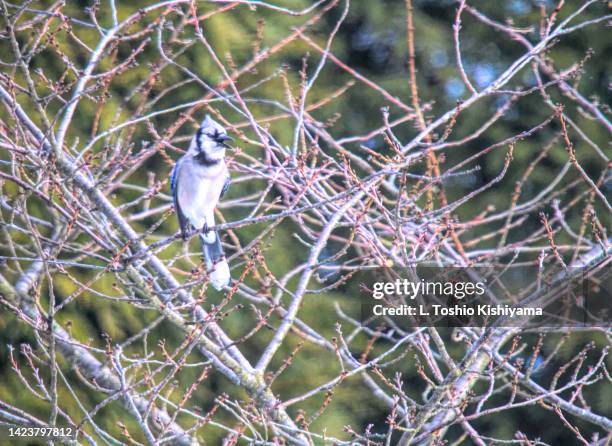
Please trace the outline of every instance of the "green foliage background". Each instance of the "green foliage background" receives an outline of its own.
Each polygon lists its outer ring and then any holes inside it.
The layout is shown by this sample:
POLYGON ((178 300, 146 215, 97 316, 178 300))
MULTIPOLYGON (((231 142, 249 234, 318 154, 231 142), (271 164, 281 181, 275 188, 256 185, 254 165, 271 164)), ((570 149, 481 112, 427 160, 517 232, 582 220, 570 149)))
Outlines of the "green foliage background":
MULTIPOLYGON (((409 104, 404 1, 380 1, 354 1, 331 49, 337 57, 409 104)), ((416 43, 419 93, 430 117, 438 116, 469 96, 458 75, 454 61, 452 23, 456 9, 451 1, 416 1, 415 5, 416 43)), ((271 47, 305 20, 261 8, 239 7, 206 20, 203 31, 222 59, 228 52, 238 68, 251 60, 258 20, 264 22, 262 48, 271 47)), ((156 318, 157 313, 85 293, 58 315, 61 322, 77 340, 103 348, 107 335, 115 344, 126 340, 156 318)), ((608 27, 597 25, 562 38, 548 53, 559 71, 585 59, 577 89, 586 97, 594 99, 609 111, 611 42, 608 27), (590 48, 592 57, 584 59, 590 48)), ((464 14, 461 34, 464 65, 477 89, 482 89, 525 52, 523 47, 464 14)), ((363 383, 353 377, 343 384, 324 413, 309 429, 348 439, 343 427, 349 425, 360 432, 371 422, 377 431, 384 431, 387 409, 362 388, 363 383)), ((380 109, 390 104, 378 93, 355 83, 344 95, 311 114, 320 121, 337 118, 329 131, 336 137, 366 134, 383 123, 380 109)), ((45 419, 49 406, 27 393, 8 362, 8 345, 35 344, 31 331, 5 310, 0 315, 0 398, 45 419)), ((484 147, 532 127, 552 114, 536 92, 519 100, 505 117, 474 142, 446 153, 445 164, 449 166, 484 147)), ((518 178, 560 126, 553 122, 547 129, 517 144, 511 169, 500 184, 456 211, 460 219, 470 218, 492 205, 504 210, 518 178)), ((553 444, 573 444, 573 437, 551 413, 538 407, 504 413, 502 422, 477 421, 475 425, 482 433, 511 438, 517 429, 553 444)), ((339 367, 335 358, 307 344, 272 389, 284 398, 294 397, 338 375, 339 367)), ((154 39, 138 58, 138 64, 115 79, 109 89, 100 129, 129 117, 142 98, 131 91, 148 75, 158 54, 154 39)), ((296 93, 303 59, 312 73, 321 55, 298 39, 238 82, 241 89, 275 73, 283 64, 288 66, 288 77, 296 93)), ((299 316, 329 339, 336 335, 334 302, 350 311, 354 306, 351 289, 307 297, 299 316)), ((272 272, 282 274, 305 259, 305 250, 292 236, 293 226, 288 222, 276 229, 265 257, 272 272)), ((515 0, 504 2, 469 2, 502 23, 510 17, 515 27, 536 27, 540 20, 537 2, 515 0)), ((479 162, 482 171, 466 179, 455 180, 446 187, 451 201, 498 175, 506 151, 494 151, 479 162)), ((591 139, 610 155, 610 134, 552 87, 549 92, 591 139)), ((224 392, 236 399, 248 398, 215 372, 194 393, 189 405, 206 413, 212 406, 214 398, 224 392)), ((558 143, 530 181, 521 198, 526 201, 548 185, 568 158, 564 147, 558 143)), ((472 132, 491 116, 501 99, 491 96, 460 115, 451 138, 458 139, 472 132)), ((177 59, 212 86, 223 79, 202 45, 195 45, 177 59)), ((322 101, 351 79, 329 61, 309 95, 311 102, 322 101)), ((81 101, 67 144, 86 145, 97 103, 92 98, 81 101)), ((141 434, 125 410, 116 403, 103 408, 96 418, 100 426, 117 434, 119 422, 125 423, 136 439, 141 434)), ((404 389, 418 401, 426 389, 414 370, 415 354, 410 353, 392 368, 404 373, 404 389)), ((157 181, 167 178, 171 168, 161 155, 155 155, 128 181, 147 187, 147 172, 153 172, 157 181)), ((155 107, 161 109, 200 99, 207 91, 191 82, 163 99, 155 107)), ((599 176, 602 164, 591 148, 572 133, 577 156, 593 179, 599 176)), ((254 324, 250 312, 232 312, 222 323, 231 336, 239 337, 254 324)), ((252 96, 287 103, 281 79, 277 76, 253 90, 252 96)), ((58 77, 66 68, 56 54, 46 49, 34 58, 32 65, 58 77)), ((147 339, 153 352, 162 338, 169 347, 178 345, 183 337, 165 321, 147 339)), ((603 345, 603 336, 588 333, 573 337, 562 349, 558 361, 568 360, 589 340, 603 345)), ((56 37, 63 52, 82 67, 89 55, 61 30, 56 37)), ((612 392, 608 384, 589 394, 594 410, 610 417, 612 392)), ((325 16, 309 35, 322 45, 342 10, 340 5, 325 16)), ((240 348, 250 360, 256 359, 273 332, 265 329, 240 348)), ((165 68, 151 95, 185 79, 179 68, 165 68)), ((290 121, 273 121, 270 132, 283 144, 291 145, 293 133, 290 121)), ((59 302, 77 288, 73 282, 59 273, 52 280, 59 302)), ((255 181, 232 185, 228 199, 260 191, 263 184, 255 181)), ((111 274, 95 283, 99 290, 119 298, 122 294, 111 274)), ((120 21, 148 3, 141 0, 117 3, 120 21)), ((79 397, 91 407, 102 400, 102 396, 79 384, 74 386, 79 397)), ((87 20, 84 9, 90 2, 68 1, 64 13, 87 20)), ((276 357, 271 369, 275 371, 300 341, 293 336, 276 357)), ((194 381, 202 369, 186 368, 176 380, 180 390, 194 381)), ((266 225, 255 225, 235 231, 243 245, 259 233, 266 225)), ((611 12, 606 2, 599 2, 581 16, 584 21, 611 12)), ((149 240, 176 232, 177 226, 174 218, 167 218, 149 240)), ((73 30, 89 47, 95 46, 99 37, 90 30, 75 26, 73 30)), ((209 444, 219 444, 223 431, 208 426, 199 433, 209 444)), ((159 134, 172 125, 177 115, 163 114, 152 121, 159 134)), ((397 126, 396 135, 405 143, 418 133, 412 123, 397 126)), ((529 69, 525 69, 507 88, 534 86, 529 69)), ((540 224, 536 214, 510 235, 517 239, 540 224)), ((112 197, 114 204, 127 203, 140 193, 121 188, 112 197)), ((8 237, 23 243, 21 234, 2 228, 0 254, 9 256, 4 245, 8 237)), ((324 395, 308 399, 301 407, 309 416, 318 411, 324 395)), ((180 128, 177 145, 184 148, 195 127, 191 123, 180 128)), ((144 126, 136 126, 135 142, 152 142, 152 136, 144 126)), ((228 222, 246 216, 250 209, 230 209, 223 212, 228 222)), ((223 104, 214 107, 231 122, 241 122, 241 118, 223 104)), ((142 233, 158 222, 156 217, 135 222, 133 228, 142 233)), ((97 18, 103 26, 110 26, 110 12, 103 1, 97 18)), ((257 103, 251 109, 257 118, 279 112, 257 103)), ((70 269, 71 273, 84 283, 93 276, 90 270, 70 269)), ((1 60, 11 61, 10 44, 0 40, 1 60)), ((365 144, 372 149, 386 151, 384 141, 378 136, 365 144)), ((609 229, 611 216, 596 202, 599 219, 609 229)), ((569 0, 560 13, 561 21, 580 4, 569 0)), ((12 184, 3 183, 2 194, 12 200, 17 192, 12 184)), ((180 249, 177 243, 161 253, 163 258, 172 258, 180 249)), ((44 219, 44 208, 32 200, 31 213, 44 219)), ((72 383, 79 382, 76 372, 64 366, 65 377, 72 383)), ((298 9, 308 6, 307 1, 287 1, 284 6, 298 9)), ((62 110, 60 103, 48 104, 51 118, 62 110)), ((259 148, 246 146, 241 149, 253 156, 262 156, 259 148)), ((403 111, 391 105, 390 120, 402 117, 403 111)), ((450 353, 459 358, 463 350, 449 342, 450 353)), ((569 214, 569 223, 578 226, 581 213, 569 214)), ((202 14, 218 6, 197 2, 202 14)), ((98 70, 110 69, 113 62, 106 56, 98 70)), ((133 48, 120 46, 119 59, 124 58, 133 48)), ((169 201, 167 195, 153 198, 153 205, 169 201)), ((63 385, 61 400, 73 401, 63 385)), ((80 411, 73 406, 67 411, 80 420, 80 411)), ((207 305, 217 302, 221 296, 210 294, 207 305)), ((104 144, 97 144, 92 153, 102 153, 104 144)), ((135 154, 144 149, 137 144, 129 148, 135 154)), ((8 124, 10 120, 2 108, 0 118, 8 124)), ((534 43, 538 29, 526 36, 534 43)), ((46 7, 50 3, 34 2, 32 7, 46 7)), ((572 172, 562 184, 579 177, 572 172)), ((221 410, 216 417, 222 420, 229 415, 221 410)), ((603 189, 609 198, 612 186, 608 184, 603 189)), ((190 268, 186 263, 178 262, 176 268, 190 268)), ((10 157, 0 150, 0 161, 10 157)), ((174 160, 181 154, 168 152, 174 160)), ((36 116, 31 105, 25 110, 36 116)), ((523 340, 528 343, 535 339, 527 336, 523 340)), ((555 6, 546 2, 548 12, 555 6)), ((358 340, 365 347, 366 338, 358 340)))

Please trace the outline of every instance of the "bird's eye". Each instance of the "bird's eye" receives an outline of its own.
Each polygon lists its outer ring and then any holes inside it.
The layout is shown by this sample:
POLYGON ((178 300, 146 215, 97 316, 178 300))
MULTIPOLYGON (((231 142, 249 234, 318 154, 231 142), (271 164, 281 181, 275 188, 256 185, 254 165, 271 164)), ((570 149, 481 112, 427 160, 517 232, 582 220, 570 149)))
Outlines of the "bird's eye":
POLYGON ((219 131, 220 130, 215 130, 214 132, 208 133, 204 133, 205 136, 219 145, 221 145, 227 147, 226 141, 233 139, 224 133, 219 131))

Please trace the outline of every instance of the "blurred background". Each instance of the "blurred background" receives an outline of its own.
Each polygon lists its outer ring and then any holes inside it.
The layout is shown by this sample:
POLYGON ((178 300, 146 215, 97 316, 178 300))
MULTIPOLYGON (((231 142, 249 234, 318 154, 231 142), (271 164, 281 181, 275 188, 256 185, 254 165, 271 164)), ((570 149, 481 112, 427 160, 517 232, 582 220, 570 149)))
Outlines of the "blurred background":
MULTIPOLYGON (((411 104, 406 37, 406 4, 402 1, 353 1, 330 49, 337 59, 406 104, 411 104)), ((132 66, 116 77, 106 89, 81 102, 67 142, 79 150, 91 139, 93 121, 101 129, 108 128, 135 114, 143 100, 152 100, 167 88, 176 87, 171 94, 162 96, 152 108, 161 110, 200 99, 209 92, 178 67, 165 67, 145 98, 139 94, 142 84, 160 61, 155 32, 132 66)), ((252 87, 243 96, 252 99, 248 106, 282 145, 292 145, 293 121, 274 117, 281 112, 272 102, 287 104, 286 84, 298 94, 301 69, 312 75, 322 55, 315 46, 323 47, 343 9, 341 4, 333 8, 305 32, 306 39, 297 38, 238 79, 238 88, 252 87)), ((367 135, 384 124, 383 109, 388 108, 390 123, 407 114, 381 94, 359 82, 337 63, 329 59, 309 93, 310 103, 326 102, 309 112, 337 139, 361 137, 344 145, 358 152, 362 146, 385 153, 390 151, 383 137, 367 135)), ((418 91, 426 119, 434 119, 470 96, 457 70, 452 28, 457 8, 456 2, 414 0, 415 43, 418 91)), ((265 7, 236 6, 201 22, 204 34, 228 70, 246 65, 258 50, 273 47, 319 11, 296 17, 265 7)), ((597 24, 562 37, 544 56, 560 72, 574 66, 579 68, 570 83, 609 116, 612 49, 609 24, 597 24)), ((100 347, 123 342, 159 317, 157 312, 85 292, 62 310, 57 319, 78 341, 100 347)), ((524 46, 463 12, 461 46, 465 71, 477 90, 483 90, 526 51, 524 46)), ((325 413, 308 428, 343 439, 350 439, 347 426, 360 433, 371 424, 375 432, 385 431, 388 409, 363 390, 359 378, 350 378, 337 389, 325 413)), ((441 164, 450 166, 490 145, 535 126, 554 114, 537 91, 513 101, 504 116, 471 143, 445 151, 441 164)), ((530 406, 506 412, 500 417, 473 421, 481 434, 510 439, 519 431, 553 445, 577 444, 575 436, 556 419, 550 408, 530 406)), ((30 329, 4 309, 0 315, 0 398, 45 419, 49 406, 24 390, 22 382, 12 369, 9 351, 36 342, 30 329)), ((544 129, 515 144, 513 165, 502 182, 455 211, 461 222, 492 208, 506 209, 518 178, 561 128, 557 119, 544 129)), ((148 187, 155 181, 162 182, 161 192, 153 196, 149 206, 170 205, 167 177, 207 110, 200 109, 137 171, 124 178, 130 185, 148 187)), ((307 343, 272 388, 274 393, 290 399, 338 375, 338 364, 307 343)), ((512 0, 501 2, 478 1, 468 2, 490 18, 523 31, 522 35, 531 43, 538 43, 542 6, 549 14, 558 3, 551 1, 512 0)), ((329 339, 336 335, 336 302, 349 313, 355 312, 354 289, 347 287, 307 297, 299 316, 329 339)), ((293 235, 294 223, 286 222, 275 230, 265 255, 269 270, 280 275, 303 261, 307 253, 293 235)), ((499 173, 506 150, 491 152, 476 163, 481 170, 447 180, 446 191, 452 201, 488 182, 499 173)), ((561 94, 557 87, 546 90, 596 146, 610 156, 610 132, 585 111, 561 94)), ((557 142, 522 189, 521 201, 527 201, 551 183, 568 158, 563 142, 557 142)), ((511 95, 499 94, 482 99, 459 116, 450 139, 455 141, 477 130, 511 95)), ((221 393, 237 400, 248 398, 213 370, 197 389, 187 406, 198 412, 207 413, 221 393)), ((98 37, 91 29, 74 23, 71 28, 81 43, 59 28, 53 35, 53 44, 82 68, 89 57, 86 47, 95 45, 98 37)), ((183 111, 153 117, 148 124, 133 126, 128 156, 135 157, 160 139, 183 111)), ((175 59, 210 85, 217 85, 224 76, 201 45, 188 45, 175 59)), ((573 333, 540 377, 548 383, 558 368, 591 341, 601 348, 608 341, 602 332, 573 333)), ((233 183, 221 209, 226 222, 246 217, 251 209, 231 205, 231 200, 261 191, 264 182, 240 181, 233 183)), ((404 390, 421 403, 428 392, 415 367, 416 353, 410 353, 387 370, 403 372, 404 390)), ((152 230, 147 239, 154 242, 178 231, 174 215, 155 215, 130 222, 139 233, 152 230)), ((58 53, 46 49, 32 59, 32 70, 43 69, 47 78, 63 78, 68 85, 72 75, 58 53)), ((99 24, 110 27, 111 13, 105 2, 69 1, 63 9, 64 14, 90 22, 88 8, 96 7, 99 24)), ((572 133, 576 156, 591 178, 598 179, 605 167, 593 147, 572 133)), ((120 433, 119 423, 125 423, 130 431, 137 432, 122 406, 114 404, 103 407, 95 417, 99 425, 110 432, 120 433)), ((606 380, 585 392, 594 412, 612 416, 612 389, 606 380)), ((160 340, 173 347, 184 340, 172 324, 163 322, 145 339, 154 357, 160 340)), ((235 126, 229 133, 253 136, 244 119, 221 102, 211 107, 235 126)), ((234 311, 222 323, 230 335, 239 338, 252 323, 252 317, 234 311)), ((61 302, 77 288, 65 273, 52 277, 56 299, 61 302)), ((272 334, 266 332, 247 340, 241 348, 248 359, 255 359, 272 334)), ((504 88, 528 90, 538 84, 529 65, 504 88)), ((517 240, 542 225, 535 211, 508 236, 517 240)), ((11 256, 8 238, 20 244, 25 236, 3 226, 0 236, 0 255, 11 256)), ((119 186, 110 197, 116 205, 127 203, 141 196, 139 190, 119 186)), ((176 52, 182 42, 169 39, 180 16, 169 14, 162 32, 168 39, 165 50, 176 52)), ((418 132, 413 120, 393 127, 395 135, 406 145, 418 132)), ((595 2, 581 16, 580 22, 611 13, 608 2, 595 2)), ((118 3, 118 18, 123 19, 150 2, 136 0, 118 3)), ((220 444, 225 432, 210 425, 198 432, 207 444, 220 444)), ((74 384, 80 398, 92 407, 104 398, 84 385, 74 384)), ((186 367, 172 385, 181 388, 194 382, 200 370, 186 367)), ((272 366, 275 371, 300 341, 297 337, 288 339, 272 366)), ((233 232, 246 245, 265 225, 251 225, 233 232)), ((112 296, 122 295, 112 278, 97 280, 98 289, 112 296)), ((318 412, 325 396, 319 395, 299 405, 307 415, 318 412)), ((593 202, 601 225, 609 231, 612 217, 597 199, 593 202)), ((87 157, 92 164, 103 158, 109 140, 95 144, 87 157)), ((238 139, 238 146, 247 156, 263 157, 263 150, 238 139)), ((5 36, 0 42, 0 57, 5 63, 13 59, 11 44, 5 36)), ((570 0, 560 10, 558 22, 577 9, 583 2, 570 0)), ((570 211, 565 217, 572 228, 580 226, 583 208, 570 211)), ((83 283, 94 278, 95 271, 75 268, 69 271, 83 283)), ((6 200, 16 199, 16 188, 5 182, 0 191, 6 200)), ((310 6, 308 1, 284 1, 282 6, 296 11, 310 6)), ((199 14, 216 11, 221 5, 198 1, 199 14)), ((181 250, 179 241, 159 254, 169 260, 181 250)), ((543 352, 557 344, 562 333, 546 336, 543 352)), ((562 202, 585 190, 584 186, 568 190, 558 197, 562 202)), ((122 61, 134 48, 122 43, 115 56, 122 61)), ((6 261, 7 275, 30 262, 6 261)), ((557 187, 561 190, 580 176, 571 171, 557 187)), ((78 371, 65 368, 66 379, 78 384, 78 371)), ((49 116, 62 110, 63 103, 48 103, 49 116)), ((462 346, 449 342, 448 351, 461 357, 462 346)), ((131 30, 153 23, 158 14, 152 14, 131 30)), ((30 2, 29 8, 47 9, 51 2, 30 2)), ((525 334, 521 341, 532 346, 538 334, 525 334)), ((32 215, 44 218, 44 207, 31 206, 32 215)), ((612 199, 612 183, 608 181, 600 189, 612 199)), ((144 210, 138 205, 123 211, 123 215, 136 214, 144 210)), ((479 228, 461 237, 476 239, 485 228, 479 228)), ((100 70, 113 66, 113 57, 104 57, 100 70)), ((178 271, 191 268, 181 260, 172 266, 178 271)), ((220 301, 221 296, 211 292, 207 305, 220 301)), ((213 417, 223 422, 228 419, 221 408, 213 417)), ((112 182, 119 173, 110 171, 102 181, 112 182)), ((505 393, 493 397, 494 405, 509 397, 505 393)), ((569 236, 559 233, 558 243, 571 242, 569 236)), ((461 436, 459 431, 449 434, 449 444, 461 436)), ((496 246, 498 239, 482 243, 482 247, 496 246)), ((553 213, 550 203, 537 211, 553 213)), ((6 110, 0 109, 0 119, 7 123, 6 110)), ((590 427, 574 420, 587 434, 590 427)), ((11 160, 0 148, 0 160, 11 160)), ((1 226, 9 215, 3 208, 1 226)), ((68 409, 79 420, 79 409, 68 409)), ((9 12, 17 6, 6 2, 9 12)), ((64 388, 62 398, 71 398, 64 388)))

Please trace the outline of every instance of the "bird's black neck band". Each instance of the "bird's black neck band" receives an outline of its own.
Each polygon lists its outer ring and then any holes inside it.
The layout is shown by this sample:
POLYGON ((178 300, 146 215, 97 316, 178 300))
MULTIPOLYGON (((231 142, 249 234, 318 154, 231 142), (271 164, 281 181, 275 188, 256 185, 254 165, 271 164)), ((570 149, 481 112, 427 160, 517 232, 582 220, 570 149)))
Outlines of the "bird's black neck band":
POLYGON ((194 157, 197 162, 201 165, 206 166, 212 166, 218 164, 220 160, 216 160, 209 157, 207 153, 200 147, 202 136, 203 131, 203 127, 199 127, 196 137, 196 144, 198 148, 198 154, 194 157))
POLYGON ((217 165, 220 161, 221 160, 210 158, 205 152, 201 151, 200 151, 194 158, 198 163, 199 164, 207 167, 217 165))

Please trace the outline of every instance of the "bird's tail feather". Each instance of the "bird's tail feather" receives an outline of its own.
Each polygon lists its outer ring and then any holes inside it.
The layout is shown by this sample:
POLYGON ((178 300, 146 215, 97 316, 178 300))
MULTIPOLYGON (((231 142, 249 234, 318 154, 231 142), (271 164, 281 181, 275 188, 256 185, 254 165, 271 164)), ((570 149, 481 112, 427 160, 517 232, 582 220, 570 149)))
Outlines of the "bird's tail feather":
POLYGON ((205 264, 210 277, 211 283, 215 289, 220 290, 225 286, 229 285, 231 277, 228 263, 225 258, 222 246, 217 231, 210 231, 206 234, 201 234, 200 236, 205 264), (214 240, 210 240, 213 239, 210 234, 214 234, 214 240))

